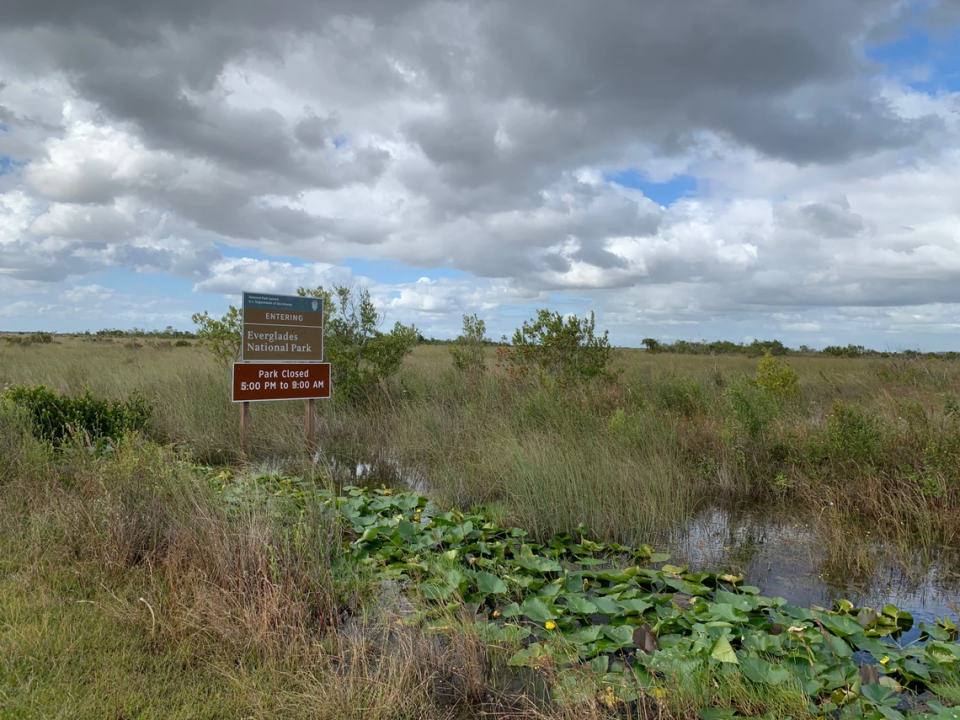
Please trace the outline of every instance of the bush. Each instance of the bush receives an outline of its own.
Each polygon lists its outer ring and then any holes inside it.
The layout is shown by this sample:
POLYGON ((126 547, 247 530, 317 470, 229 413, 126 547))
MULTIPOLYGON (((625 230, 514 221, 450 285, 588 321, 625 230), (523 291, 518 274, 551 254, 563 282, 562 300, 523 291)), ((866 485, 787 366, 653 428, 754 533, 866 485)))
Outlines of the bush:
POLYGON ((826 346, 821 352, 825 355, 836 357, 857 358, 866 354, 867 352, 864 346, 850 344, 845 347, 839 346, 826 346))
POLYGON ((150 408, 145 399, 137 392, 125 401, 109 401, 95 397, 86 388, 81 396, 59 395, 42 385, 34 387, 21 385, 8 388, 2 396, 27 412, 33 433, 36 437, 59 445, 69 438, 76 436, 93 442, 106 438, 117 439, 127 432, 143 430, 150 416, 150 408))
POLYGON ((595 319, 592 311, 589 318, 568 317, 546 310, 539 310, 535 320, 524 322, 522 327, 516 330, 510 347, 499 347, 500 362, 507 364, 510 375, 517 379, 523 379, 533 372, 540 380, 564 386, 586 380, 612 377, 607 368, 613 355, 606 330, 602 336, 595 335, 595 319))
POLYGON ((678 376, 670 376, 656 383, 652 389, 656 404, 660 408, 679 412, 688 418, 705 412, 710 403, 710 395, 701 382, 697 379, 678 376))
POLYGON ((298 288, 298 295, 323 299, 324 313, 324 356, 332 365, 332 385, 338 398, 354 402, 362 400, 378 384, 399 371, 405 357, 411 353, 420 338, 416 327, 396 323, 388 334, 380 330, 385 318, 376 308, 367 288, 334 285, 332 293, 319 286, 313 289, 298 288))
POLYGON ((859 463, 875 463, 879 457, 882 450, 883 436, 883 428, 879 420, 840 401, 835 401, 832 412, 827 421, 827 439, 838 460, 847 460, 859 463))
POLYGON ((751 439, 757 439, 761 436, 768 425, 778 417, 780 408, 777 402, 769 393, 746 381, 741 380, 730 387, 726 394, 726 398, 728 402, 734 418, 746 429, 751 439))
POLYGON ((227 313, 219 320, 210 316, 208 312, 197 313, 192 316, 192 321, 199 326, 196 335, 201 345, 210 350, 218 362, 226 367, 240 359, 241 349, 242 314, 241 310, 231 305, 227 313))
POLYGON ((473 316, 463 315, 463 328, 461 333, 450 347, 450 351, 455 367, 461 371, 476 374, 482 373, 486 368, 484 356, 485 336, 485 323, 474 314, 473 316))
POLYGON ((800 393, 799 384, 799 376, 792 368, 776 358, 768 351, 758 363, 756 381, 756 385, 768 393, 780 403, 799 397, 800 393))

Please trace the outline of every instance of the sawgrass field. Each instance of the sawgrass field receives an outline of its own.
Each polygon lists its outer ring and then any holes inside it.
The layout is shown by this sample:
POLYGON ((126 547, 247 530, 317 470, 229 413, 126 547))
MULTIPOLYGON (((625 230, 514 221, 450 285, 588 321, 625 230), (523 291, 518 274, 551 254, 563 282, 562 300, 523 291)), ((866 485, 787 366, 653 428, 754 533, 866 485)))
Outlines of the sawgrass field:
MULTIPOLYGON (((708 508, 740 509, 791 517, 811 528, 830 573, 869 580, 882 568, 945 582, 960 573, 960 360, 899 355, 853 359, 791 354, 762 369, 763 358, 613 351, 614 380, 566 386, 513 380, 497 363, 496 348, 488 348, 486 372, 459 373, 444 345, 417 346, 398 374, 372 387, 361 403, 317 402, 317 453, 304 448, 304 402, 255 403, 250 435, 241 453, 238 406, 230 402, 230 372, 194 341, 57 337, 47 343, 0 342, 0 388, 43 385, 60 395, 122 400, 141 394, 150 415, 140 430, 105 444, 76 434, 55 445, 36 437, 22 408, 4 400, 0 411, 0 718, 93 718, 774 717, 813 717, 851 711, 848 697, 803 692, 802 684, 753 682, 723 660, 704 660, 703 673, 654 673, 646 689, 610 700, 603 671, 590 692, 562 696, 559 659, 510 666, 501 646, 476 629, 474 599, 435 607, 412 586, 382 576, 392 556, 360 563, 347 550, 358 536, 329 512, 332 498, 352 484, 395 495, 414 489, 440 511, 472 512, 497 527, 525 529, 531 542, 546 543, 558 533, 576 533, 611 548, 648 546, 668 552, 678 531, 708 508), (328 502, 314 502, 307 487, 325 491, 328 502), (434 625, 409 621, 422 609, 434 625)), ((960 679, 946 674, 916 694, 947 707, 960 701, 960 679)), ((898 712, 938 712, 922 704, 898 712)))

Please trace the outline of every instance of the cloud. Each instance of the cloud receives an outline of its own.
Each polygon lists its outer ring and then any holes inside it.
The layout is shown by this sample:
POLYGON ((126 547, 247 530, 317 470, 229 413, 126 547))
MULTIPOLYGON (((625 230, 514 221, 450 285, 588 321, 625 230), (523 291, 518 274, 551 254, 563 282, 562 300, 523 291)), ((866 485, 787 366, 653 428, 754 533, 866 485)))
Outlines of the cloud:
POLYGON ((960 23, 955 2, 932 2, 911 10, 895 0, 807 0, 791 4, 728 0, 694 6, 674 0, 613 0, 597 5, 568 0, 351 0, 279 0, 268 7, 250 0, 23 2, 0 0, 0 161, 10 158, 0 179, 0 278, 34 288, 49 282, 51 297, 107 268, 190 279, 198 293, 233 295, 242 287, 266 290, 358 279, 344 263, 353 258, 394 260, 427 271, 443 268, 461 272, 456 281, 373 284, 393 312, 445 326, 461 312, 578 296, 617 323, 622 314, 681 324, 739 317, 805 334, 830 325, 818 312, 840 307, 947 307, 959 301, 960 95, 917 91, 869 59, 868 48, 918 26, 930 33, 960 23), (660 183, 680 174, 696 179, 697 194, 662 206, 637 189, 606 180, 622 169, 660 183))

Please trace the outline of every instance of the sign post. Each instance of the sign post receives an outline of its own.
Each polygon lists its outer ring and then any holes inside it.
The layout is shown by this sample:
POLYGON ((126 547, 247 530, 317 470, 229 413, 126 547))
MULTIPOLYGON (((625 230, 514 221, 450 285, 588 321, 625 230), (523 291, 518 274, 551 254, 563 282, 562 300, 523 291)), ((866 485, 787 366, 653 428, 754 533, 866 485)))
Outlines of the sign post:
POLYGON ((241 404, 241 451, 245 453, 245 440, 250 428, 250 402, 281 400, 305 400, 304 438, 307 450, 312 456, 315 439, 315 399, 329 399, 331 392, 331 365, 323 361, 323 300, 316 298, 243 292, 241 362, 233 364, 232 400, 241 404))
POLYGON ((313 457, 315 441, 315 400, 311 398, 306 400, 306 412, 304 429, 305 445, 310 456, 313 457))

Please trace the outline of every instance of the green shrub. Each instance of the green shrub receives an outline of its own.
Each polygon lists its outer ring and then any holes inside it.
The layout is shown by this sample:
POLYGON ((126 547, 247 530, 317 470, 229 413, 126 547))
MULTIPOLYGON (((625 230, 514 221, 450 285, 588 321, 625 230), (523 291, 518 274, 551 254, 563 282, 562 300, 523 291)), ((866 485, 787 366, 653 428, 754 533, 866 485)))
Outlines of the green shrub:
POLYGON ((826 346, 821 352, 825 355, 836 357, 856 358, 865 355, 867 351, 864 346, 849 344, 845 347, 841 346, 826 346))
POLYGON ((485 323, 475 314, 471 316, 463 315, 463 328, 461 333, 450 347, 450 351, 455 367, 462 372, 478 374, 483 372, 486 368, 484 357, 485 335, 485 323))
POLYGON ((239 360, 241 353, 242 311, 231 305, 225 315, 218 319, 211 317, 208 312, 196 313, 192 316, 192 321, 199 326, 196 335, 201 345, 209 349, 219 363, 226 367, 239 360))
POLYGON ((756 439, 760 437, 768 425, 778 417, 780 409, 778 403, 770 393, 759 387, 744 380, 740 380, 732 385, 727 391, 725 395, 733 416, 746 430, 751 439, 756 439))
POLYGON ((678 376, 670 376, 662 379, 653 386, 652 391, 654 402, 659 408, 678 412, 689 417, 705 412, 710 403, 710 395, 698 379, 678 376))
POLYGON ((416 328, 396 322, 390 332, 380 331, 385 318, 374 304, 367 288, 334 285, 332 293, 321 286, 311 289, 300 287, 297 292, 300 296, 315 297, 323 300, 324 323, 324 358, 331 363, 332 383, 335 395, 340 400, 358 402, 363 400, 383 381, 399 372, 405 359, 417 344, 420 335, 416 328))
POLYGON ((573 315, 565 318, 561 314, 545 310, 538 310, 537 317, 531 321, 525 321, 522 327, 516 330, 509 347, 499 347, 500 362, 505 363, 512 378, 522 379, 533 373, 539 380, 563 386, 591 379, 608 379, 612 377, 607 368, 613 358, 607 330, 601 336, 595 335, 595 318, 593 313, 583 319, 573 315))
POLYGON ((826 438, 837 459, 853 461, 859 463, 875 463, 880 456, 883 444, 883 426, 880 420, 837 400, 833 406, 831 414, 827 421, 826 438))
POLYGON ((783 362, 773 357, 769 351, 759 360, 757 368, 756 385, 768 393, 780 403, 799 397, 800 393, 799 384, 799 376, 795 371, 783 362))
POLYGON ((59 445, 71 437, 76 436, 93 441, 110 438, 115 440, 127 432, 141 430, 145 427, 150 415, 150 408, 146 400, 136 391, 128 400, 109 401, 93 396, 87 388, 80 396, 59 395, 42 385, 33 387, 18 385, 7 389, 2 397, 28 412, 33 434, 37 437, 59 445))

